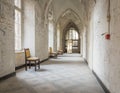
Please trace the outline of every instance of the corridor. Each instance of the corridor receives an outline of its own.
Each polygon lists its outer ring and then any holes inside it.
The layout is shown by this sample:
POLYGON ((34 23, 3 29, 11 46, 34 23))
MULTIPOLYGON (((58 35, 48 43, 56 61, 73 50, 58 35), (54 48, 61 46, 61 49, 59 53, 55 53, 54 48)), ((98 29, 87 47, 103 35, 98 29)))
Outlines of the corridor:
POLYGON ((87 65, 84 61, 80 54, 64 54, 60 56, 59 55, 57 59, 50 59, 47 61, 41 64, 41 69, 36 72, 34 71, 34 67, 33 67, 27 71, 24 70, 24 68, 17 71, 17 73, 15 77, 12 77, 0 83, 0 93, 104 93, 103 89, 101 87, 96 79, 87 65))
POLYGON ((120 30, 120 0, 0 0, 0 93, 105 93, 120 93, 120 30), (25 65, 26 59, 37 60, 39 59, 43 62, 40 70, 35 72, 34 67, 26 72, 24 68, 21 68, 25 65), (25 53, 24 49, 28 49, 31 51, 27 54, 30 56, 25 57, 25 53), (57 54, 59 55, 57 59, 49 59, 49 57, 57 56, 57 54), (103 90, 97 80, 98 79, 101 84, 103 88, 103 90), (94 72, 95 76, 91 73, 94 72), (18 68, 20 69, 16 71, 18 68), (32 57, 33 59, 29 58, 32 57), (96 80, 95 75, 97 78, 96 80))

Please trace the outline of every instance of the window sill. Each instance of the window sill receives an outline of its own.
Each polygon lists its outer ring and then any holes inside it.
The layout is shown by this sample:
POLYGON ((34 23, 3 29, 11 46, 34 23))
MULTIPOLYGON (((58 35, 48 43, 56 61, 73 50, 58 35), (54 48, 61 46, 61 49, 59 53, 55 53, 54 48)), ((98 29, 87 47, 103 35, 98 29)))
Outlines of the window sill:
POLYGON ((24 53, 24 50, 15 50, 16 55, 17 54, 22 53, 24 53))

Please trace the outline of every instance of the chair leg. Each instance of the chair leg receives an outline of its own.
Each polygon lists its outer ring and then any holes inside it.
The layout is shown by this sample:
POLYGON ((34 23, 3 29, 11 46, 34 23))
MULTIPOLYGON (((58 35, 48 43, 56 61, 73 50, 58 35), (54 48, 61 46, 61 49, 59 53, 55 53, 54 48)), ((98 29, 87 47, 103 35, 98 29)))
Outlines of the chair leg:
POLYGON ((25 69, 27 72, 27 62, 25 62, 25 69))
POLYGON ((31 61, 29 61, 29 70, 31 67, 31 61))
POLYGON ((36 67, 36 60, 35 63, 35 72, 37 70, 36 67))
POLYGON ((38 67, 40 70, 40 59, 38 62, 38 67))

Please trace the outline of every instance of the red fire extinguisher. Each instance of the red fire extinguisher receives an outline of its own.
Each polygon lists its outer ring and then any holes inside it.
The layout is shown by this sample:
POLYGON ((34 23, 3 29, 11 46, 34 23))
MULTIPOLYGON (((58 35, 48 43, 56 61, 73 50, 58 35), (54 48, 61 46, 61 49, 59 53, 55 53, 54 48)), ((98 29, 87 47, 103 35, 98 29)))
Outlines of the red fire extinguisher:
POLYGON ((110 34, 106 34, 105 37, 107 40, 110 40, 110 34))

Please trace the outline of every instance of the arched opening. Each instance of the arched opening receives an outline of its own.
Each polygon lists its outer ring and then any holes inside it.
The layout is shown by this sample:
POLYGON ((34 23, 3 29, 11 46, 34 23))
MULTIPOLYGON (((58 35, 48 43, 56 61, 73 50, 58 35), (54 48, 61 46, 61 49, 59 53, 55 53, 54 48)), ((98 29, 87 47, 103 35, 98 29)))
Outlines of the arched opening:
POLYGON ((80 36, 79 31, 76 25, 72 22, 70 22, 65 29, 63 35, 64 35, 63 38, 63 48, 65 53, 80 53, 80 36))
POLYGON ((80 30, 82 33, 82 28, 83 24, 81 24, 82 21, 78 14, 73 9, 69 8, 64 11, 62 13, 59 17, 56 24, 57 28, 57 34, 59 34, 59 36, 57 38, 58 42, 57 40, 57 47, 58 47, 64 51, 65 53, 81 53, 81 47, 80 43, 81 45, 80 34, 80 30), (74 37, 70 38, 67 39, 67 34, 71 34, 70 33, 74 36, 76 36, 76 38, 79 37, 77 38, 79 39, 74 39, 74 37), (72 42, 71 44, 68 42, 72 42), (70 51, 71 48, 71 52, 70 51), (73 40, 70 40, 71 39, 73 40), (70 52, 67 52, 68 51, 70 52))
POLYGON ((76 28, 70 28, 67 32, 65 36, 65 50, 67 50, 67 53, 78 53, 79 51, 79 37, 78 32, 74 29, 76 28))

